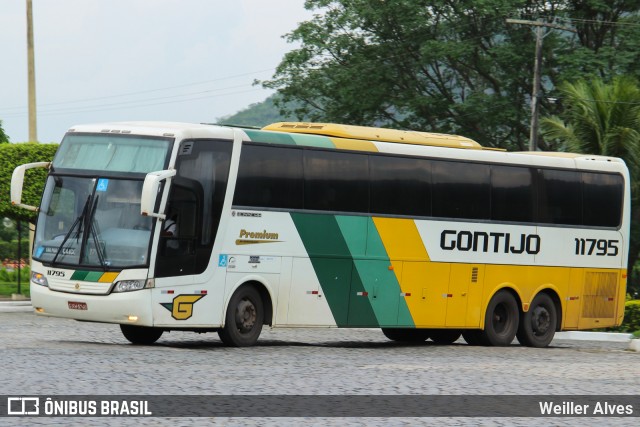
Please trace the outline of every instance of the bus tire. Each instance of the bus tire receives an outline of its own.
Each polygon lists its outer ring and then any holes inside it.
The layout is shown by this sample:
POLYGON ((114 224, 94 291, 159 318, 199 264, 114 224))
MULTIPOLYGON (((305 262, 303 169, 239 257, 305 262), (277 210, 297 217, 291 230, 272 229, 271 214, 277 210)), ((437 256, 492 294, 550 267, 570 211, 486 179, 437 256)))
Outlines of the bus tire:
POLYGON ((553 339, 557 325, 557 313, 555 305, 551 297, 545 293, 539 293, 533 300, 528 311, 522 315, 522 318, 518 329, 517 338, 522 345, 532 347, 546 347, 553 339))
POLYGON ((389 339, 393 341, 408 343, 418 343, 426 341, 429 337, 430 330, 425 329, 407 328, 382 328, 383 334, 389 339))
POLYGON ((163 335, 163 330, 158 328, 140 326, 125 324, 121 324, 120 328, 125 338, 133 344, 142 345, 149 345, 154 343, 163 335))
POLYGON ((485 327, 482 336, 487 345, 494 346, 507 346, 512 343, 518 330, 519 322, 519 310, 517 302, 514 296, 508 290, 501 290, 495 294, 489 303, 487 309, 485 316, 485 327))
POLYGON ((461 335, 461 331, 454 329, 430 329, 429 336, 434 343, 441 345, 448 345, 453 343, 459 339, 461 335))
POLYGON ((263 302, 258 291, 254 286, 248 285, 244 285, 236 290, 231 299, 227 309, 224 327, 218 331, 219 336, 223 343, 229 346, 238 347, 245 347, 254 345, 258 339, 262 329, 264 318, 263 302))

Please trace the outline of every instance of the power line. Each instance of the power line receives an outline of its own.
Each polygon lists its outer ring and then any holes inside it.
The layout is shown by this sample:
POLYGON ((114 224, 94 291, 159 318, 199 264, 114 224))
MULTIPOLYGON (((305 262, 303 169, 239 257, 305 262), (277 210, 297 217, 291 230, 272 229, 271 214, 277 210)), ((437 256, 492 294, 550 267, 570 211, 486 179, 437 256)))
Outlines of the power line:
POLYGON ((588 23, 605 24, 613 26, 627 26, 640 27, 640 23, 620 21, 615 21, 593 20, 573 18, 557 17, 551 17, 555 20, 570 22, 574 23, 577 22, 588 23))
MULTIPOLYGON (((259 70, 245 73, 222 77, 209 80, 159 88, 133 92, 96 97, 49 103, 39 104, 40 107, 44 107, 69 104, 82 103, 128 96, 137 95, 175 89, 205 84, 247 76, 275 70, 274 68, 269 68, 267 69, 259 70)), ((6 107, 0 108, 0 112, 8 110, 21 110, 25 109, 25 106, 14 107, 6 107)), ((223 88, 221 89, 212 89, 215 90, 224 90, 229 88, 223 88)), ((146 99, 140 100, 145 101, 146 99)))
MULTIPOLYGON (((39 116, 46 116, 71 114, 95 112, 103 111, 118 110, 125 108, 136 108, 176 103, 180 103, 199 100, 226 96, 252 92, 261 90, 263 89, 258 88, 241 91, 237 91, 225 93, 202 96, 191 97, 186 99, 169 100, 160 102, 145 102, 145 100, 133 101, 136 102, 143 102, 139 104, 129 105, 117 105, 104 107, 98 106, 84 108, 80 107, 73 109, 66 109, 43 111, 39 112, 39 116)), ((18 117, 23 116, 27 113, 15 113, 12 115, 2 117, 18 117)))

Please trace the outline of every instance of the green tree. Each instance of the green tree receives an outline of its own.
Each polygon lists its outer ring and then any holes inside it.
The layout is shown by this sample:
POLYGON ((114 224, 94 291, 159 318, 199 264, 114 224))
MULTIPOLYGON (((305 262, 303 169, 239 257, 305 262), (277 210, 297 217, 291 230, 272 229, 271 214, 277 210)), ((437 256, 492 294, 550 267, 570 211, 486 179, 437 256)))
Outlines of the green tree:
POLYGON ((7 143, 9 142, 9 138, 2 127, 2 122, 0 119, 0 143, 7 143))
POLYGON ((305 8, 319 12, 310 20, 302 23, 286 37, 301 46, 286 54, 271 80, 263 82, 264 87, 277 89, 281 97, 276 103, 285 112, 316 121, 330 121, 350 124, 371 125, 461 134, 476 139, 483 145, 525 149, 529 138, 529 106, 535 45, 534 34, 530 27, 507 24, 504 17, 532 19, 545 16, 562 17, 565 25, 575 25, 576 34, 553 31, 544 40, 543 94, 540 99, 543 113, 558 108, 547 100, 547 95, 553 92, 556 82, 568 76, 609 75, 623 71, 636 72, 640 34, 637 26, 620 27, 617 23, 638 23, 638 2, 626 0, 603 1, 599 0, 553 0, 545 2, 526 0, 306 0, 305 8), (292 101, 300 102, 294 108, 286 104, 292 101), (592 20, 608 20, 606 26, 592 20))
POLYGON ((629 247, 629 278, 640 251, 640 88, 636 79, 629 77, 618 77, 608 84, 599 78, 588 81, 580 80, 574 83, 564 83, 559 89, 565 109, 557 116, 546 117, 541 120, 541 128, 545 138, 557 141, 561 150, 573 152, 619 157, 625 161, 629 169, 631 178, 632 210, 631 214, 632 222, 631 241, 629 247))
MULTIPOLYGON (((51 161, 59 145, 53 144, 19 143, 21 144, 0 144, 0 218, 6 217, 15 220, 34 222, 36 217, 34 212, 12 206, 10 202, 10 187, 13 170, 19 165, 32 162, 51 161)), ((47 171, 41 168, 28 170, 25 176, 22 201, 27 204, 37 206, 40 202, 47 171)))

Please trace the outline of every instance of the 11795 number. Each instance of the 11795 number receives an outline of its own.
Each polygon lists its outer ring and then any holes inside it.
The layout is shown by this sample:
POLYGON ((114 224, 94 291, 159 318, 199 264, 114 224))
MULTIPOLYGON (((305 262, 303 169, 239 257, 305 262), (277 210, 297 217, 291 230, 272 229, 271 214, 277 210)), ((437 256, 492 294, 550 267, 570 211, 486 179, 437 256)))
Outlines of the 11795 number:
POLYGON ((575 255, 616 256, 617 256, 619 252, 618 244, 619 240, 593 239, 575 238, 575 255))

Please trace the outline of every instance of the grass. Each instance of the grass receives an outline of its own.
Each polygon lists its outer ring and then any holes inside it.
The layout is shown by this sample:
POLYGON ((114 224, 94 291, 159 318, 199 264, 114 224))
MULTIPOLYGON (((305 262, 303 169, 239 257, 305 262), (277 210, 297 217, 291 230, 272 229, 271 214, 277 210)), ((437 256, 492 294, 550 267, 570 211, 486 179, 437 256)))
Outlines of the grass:
MULTIPOLYGON (((0 282, 0 296, 10 296, 14 294, 18 293, 18 289, 17 282, 0 282)), ((21 294, 22 294, 28 297, 30 296, 29 289, 29 281, 21 281, 21 294)))

